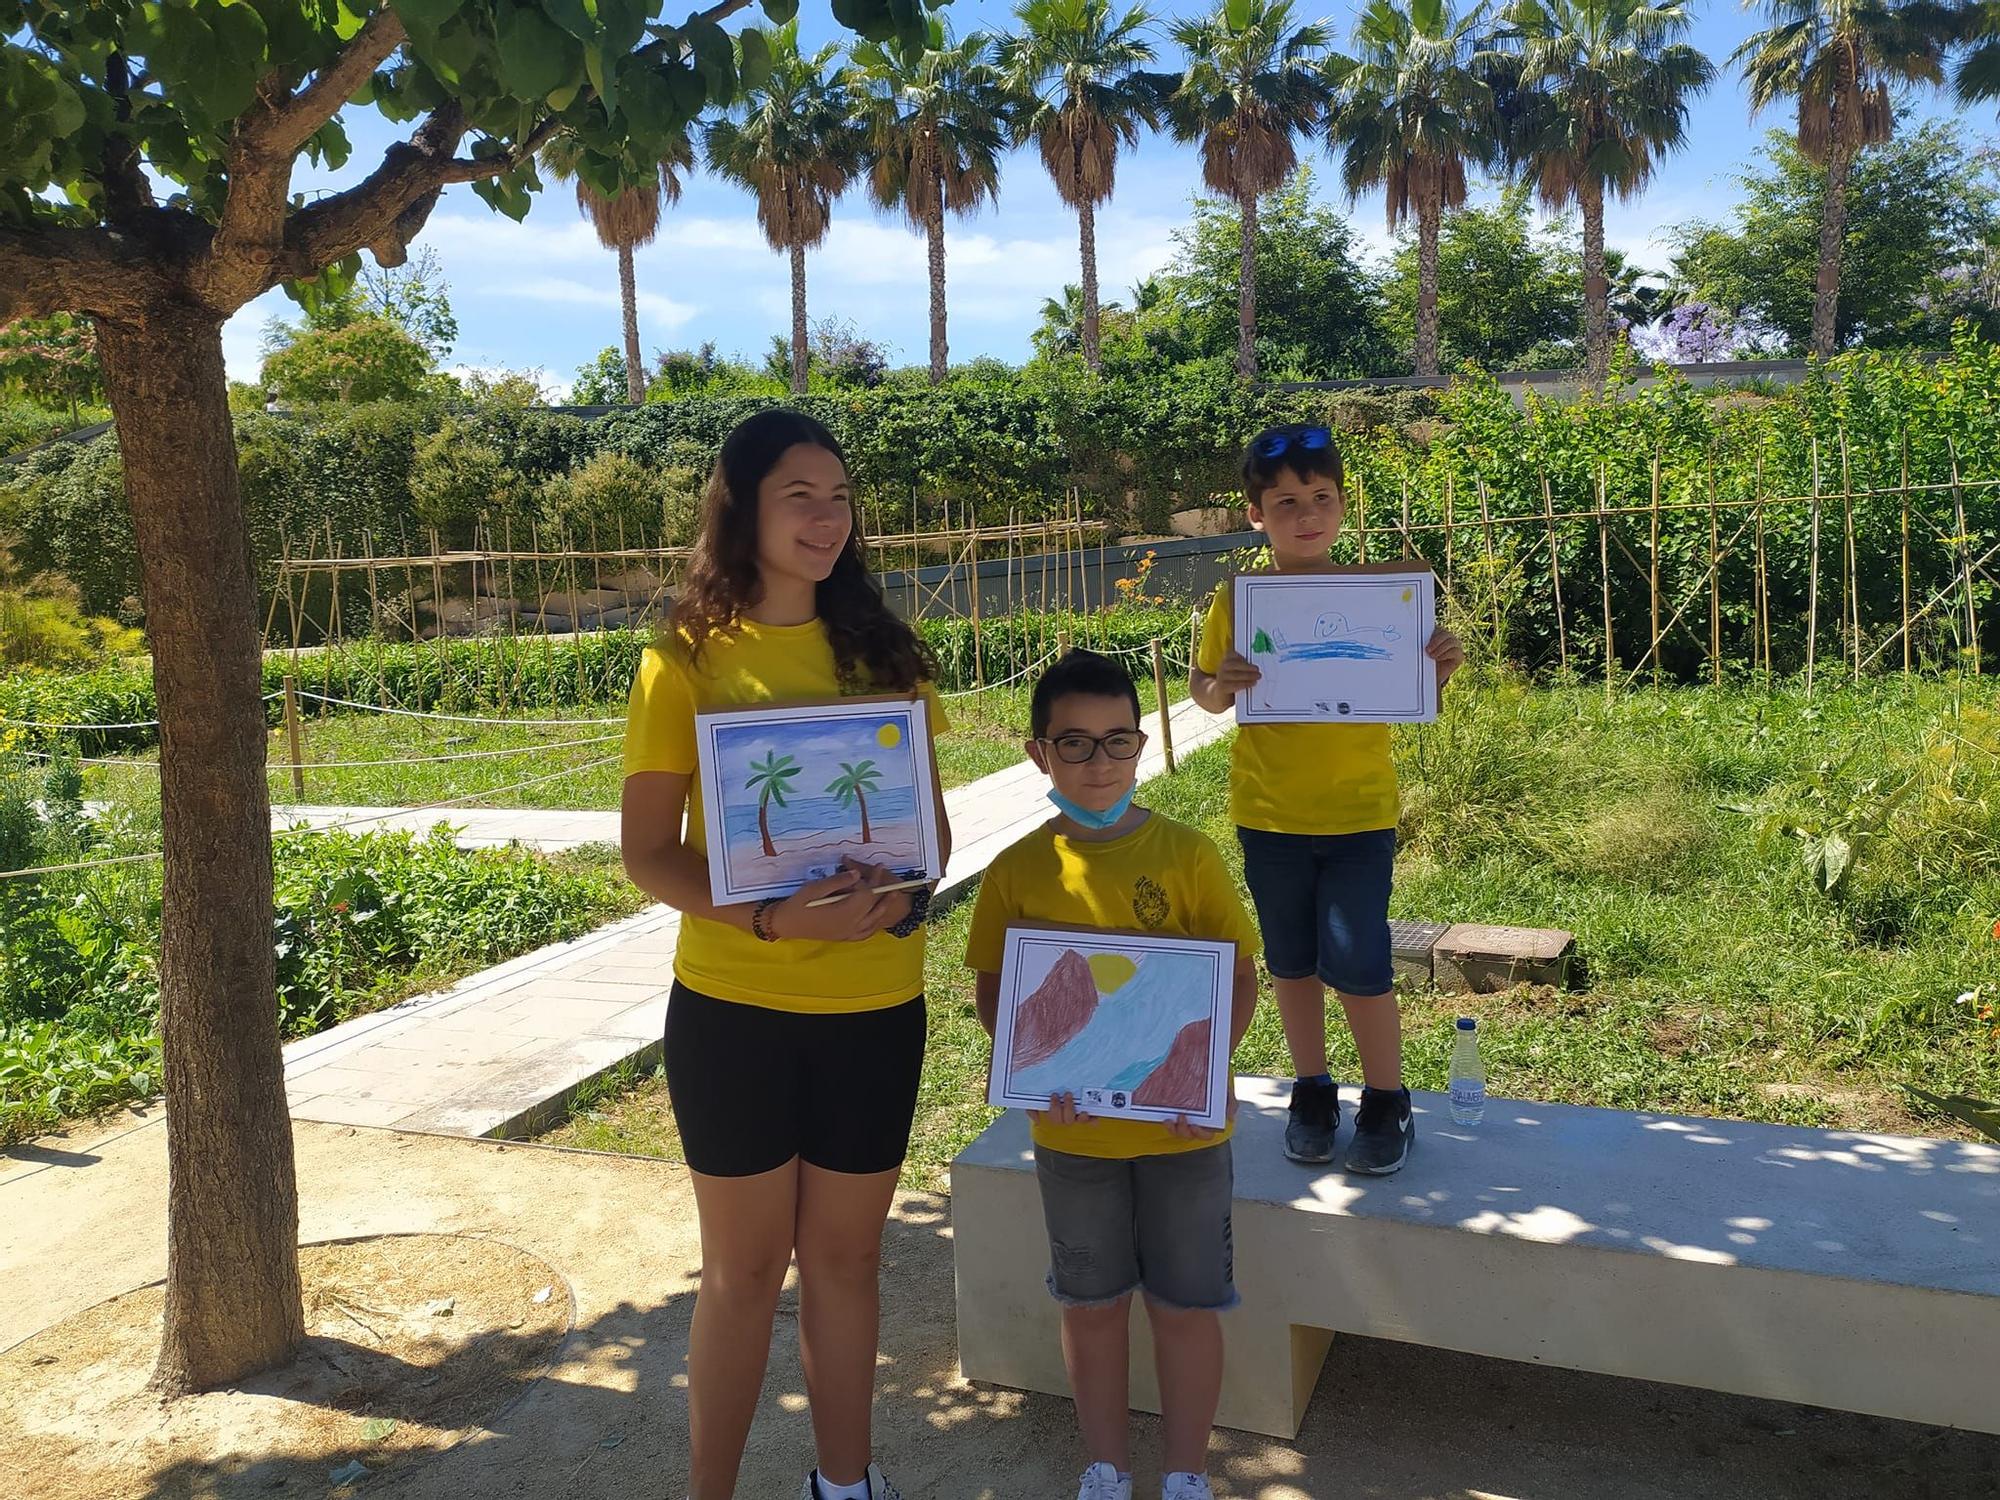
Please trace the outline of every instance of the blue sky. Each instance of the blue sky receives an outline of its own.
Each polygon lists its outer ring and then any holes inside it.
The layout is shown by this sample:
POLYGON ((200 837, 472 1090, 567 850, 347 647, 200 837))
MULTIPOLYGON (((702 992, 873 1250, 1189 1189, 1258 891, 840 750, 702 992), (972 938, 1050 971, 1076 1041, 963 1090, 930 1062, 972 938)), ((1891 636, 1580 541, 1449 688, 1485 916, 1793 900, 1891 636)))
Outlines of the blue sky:
MULTIPOLYGON (((615 258, 599 246, 566 189, 543 192, 525 222, 514 225, 459 186, 447 190, 421 238, 441 259, 461 331, 453 362, 460 367, 540 369, 555 388, 620 335, 615 258)), ((648 353, 712 340, 724 351, 762 355, 772 335, 789 328, 787 262, 765 244, 745 194, 702 173, 691 181, 655 243, 637 255, 642 345, 648 353)), ((954 361, 982 355, 1024 359, 1042 301, 1078 277, 1076 229, 1033 152, 1007 158, 997 206, 947 226, 950 349, 954 361)), ((1722 218, 1741 194, 1734 179, 1754 154, 1766 128, 1790 123, 1782 109, 1753 122, 1740 83, 1725 65, 1730 52, 1760 25, 1758 16, 1733 4, 1696 2, 1694 40, 1726 74, 1692 111, 1686 149, 1668 160, 1643 198, 1610 208, 1607 239, 1648 266, 1665 266, 1663 229, 1691 218, 1722 218)), ((811 316, 840 316, 889 346, 896 363, 921 363, 927 356, 927 298, 922 240, 900 220, 878 215, 858 189, 837 205, 830 241, 808 256, 811 316)), ((1116 197, 1098 217, 1099 274, 1107 299, 1165 264, 1200 181, 1195 152, 1151 137, 1120 159, 1116 197)), ((345 117, 355 156, 341 174, 319 173, 302 163, 294 188, 304 191, 346 185, 371 168, 394 135, 371 109, 345 117)), ((260 330, 272 314, 291 315, 291 305, 275 290, 243 309, 224 331, 231 377, 255 378, 260 330)), ((1370 254, 1389 245, 1379 194, 1346 206, 1324 148, 1306 147, 1324 193, 1351 217, 1370 254)), ((957 30, 1006 28, 1013 6, 996 0, 958 0, 944 13, 957 30)), ((800 16, 809 43, 839 35, 823 0, 808 0, 800 16)), ((1341 0, 1323 12, 1301 4, 1300 15, 1324 14, 1344 42, 1357 10, 1352 0, 1341 0)), ((1158 14, 1174 18, 1206 7, 1175 0, 1158 14)), ((1922 113, 1945 112, 1927 95, 1915 101, 1922 113)), ((1162 62, 1175 55, 1162 36, 1162 62)))

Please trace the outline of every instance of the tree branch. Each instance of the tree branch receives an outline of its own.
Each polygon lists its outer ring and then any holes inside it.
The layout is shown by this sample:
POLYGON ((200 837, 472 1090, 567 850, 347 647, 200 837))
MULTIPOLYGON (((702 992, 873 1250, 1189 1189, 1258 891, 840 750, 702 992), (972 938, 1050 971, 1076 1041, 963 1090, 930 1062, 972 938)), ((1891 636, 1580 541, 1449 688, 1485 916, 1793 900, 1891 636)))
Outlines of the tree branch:
POLYGON ((200 289, 205 301, 227 313, 273 284, 273 268, 286 249, 291 172, 298 152, 405 38, 403 26, 393 10, 375 12, 327 68, 289 99, 268 78, 258 92, 262 110, 241 121, 232 135, 229 153, 229 190, 200 289))
MULTIPOLYGON (((408 141, 390 147, 378 169, 353 188, 331 196, 292 216, 285 228, 283 249, 265 282, 308 276, 362 247, 386 247, 395 255, 421 227, 439 188, 447 181, 473 179, 448 175, 455 164, 453 154, 465 129, 462 111, 455 103, 447 103, 431 114, 408 141), (420 212, 410 213, 421 203, 426 204, 420 212)), ((495 158, 490 171, 502 170, 511 158, 495 158)))
MULTIPOLYGON (((106 220, 114 226, 131 228, 146 211, 156 207, 155 197, 140 164, 138 148, 122 129, 106 133, 100 167, 106 198, 106 220)), ((133 86, 127 57, 115 51, 106 60, 106 90, 114 99, 114 118, 121 127, 130 123, 131 116, 130 93, 133 86)))
POLYGON ((61 311, 125 320, 139 319, 168 283, 158 270, 158 247, 110 228, 20 227, 0 225, 0 327, 19 318, 43 317, 61 311))

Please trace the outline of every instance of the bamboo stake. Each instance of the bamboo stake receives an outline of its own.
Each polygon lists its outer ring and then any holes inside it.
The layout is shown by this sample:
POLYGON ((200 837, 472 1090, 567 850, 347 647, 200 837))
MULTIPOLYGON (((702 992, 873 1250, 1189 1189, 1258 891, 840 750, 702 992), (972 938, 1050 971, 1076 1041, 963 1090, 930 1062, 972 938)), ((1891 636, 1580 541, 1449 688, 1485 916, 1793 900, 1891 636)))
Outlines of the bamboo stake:
POLYGON ((1649 650, 1652 666, 1652 685, 1656 691, 1660 686, 1660 592, 1659 581, 1660 521, 1660 458, 1656 443, 1651 463, 1651 504, 1649 558, 1649 580, 1651 639, 1649 650))
POLYGON ((1860 596, 1849 448, 1844 426, 1839 429, 1842 484, 1844 543, 1843 570, 1845 594, 1843 608, 1851 642, 1852 680, 1856 686, 1860 680, 1862 647, 1859 600, 1860 596))
POLYGON ((1156 691, 1157 705, 1165 762, 1168 773, 1173 774, 1177 769, 1172 733, 1162 645, 1156 637, 1151 643, 1151 652, 1156 691))
POLYGON ((1455 596, 1455 525, 1454 476, 1447 470, 1445 488, 1445 508, 1444 519, 1445 541, 1445 581, 1447 594, 1455 596))
POLYGON ((1500 602, 1501 582, 1494 550, 1487 490, 1483 478, 1475 476, 1481 516, 1482 533, 1493 635, 1493 647, 1496 661, 1501 651, 1504 636, 1500 602))
POLYGON ((1600 462, 1597 488, 1601 586, 1604 634, 1605 701, 1610 702, 1613 696, 1615 675, 1612 600, 1609 573, 1609 544, 1608 523, 1603 510, 1603 505, 1606 498, 1606 475, 1604 465, 1600 462))
POLYGON ((1357 472, 1355 479, 1355 490, 1357 506, 1357 531, 1358 562, 1364 566, 1369 562, 1366 484, 1364 477, 1357 472))
POLYGON ((1558 637, 1559 661, 1562 672, 1567 675, 1569 669, 1564 612, 1560 575, 1560 551, 1554 519, 1551 485, 1545 468, 1541 474, 1541 480, 1547 524, 1554 609, 1558 637))
POLYGON ((1971 540, 1959 477, 1960 468, 1955 439, 1947 437, 1951 469, 1956 532, 1963 584, 1966 633, 1971 653, 1972 674, 1976 677, 1981 673, 1981 652, 1971 558, 1971 540))
POLYGON ((1402 529, 1401 547, 1401 557, 1406 561, 1412 556, 1411 509, 1409 484, 1407 474, 1401 480, 1402 499, 1401 512, 1402 529))
POLYGON ((1709 498, 1709 580, 1710 608, 1710 651, 1712 683, 1719 688, 1722 682, 1719 535, 1713 451, 1711 447, 1707 460, 1707 486, 1709 498))
MULTIPOLYGON (((1767 693, 1772 686, 1772 648, 1769 613, 1769 592, 1762 478, 1763 457, 1760 451, 1757 461, 1755 480, 1757 505, 1754 513, 1756 526, 1755 554, 1756 574, 1756 611, 1753 623, 1753 636, 1761 632, 1764 676, 1767 693)), ((1756 643, 1753 637, 1753 665, 1756 657, 1756 643)))
POLYGON ((1816 653, 1821 525, 1821 488, 1818 438, 1816 434, 1812 440, 1813 493, 1811 510, 1808 607, 1808 630, 1805 653, 1805 690, 1808 700, 1813 696, 1816 653))
POLYGON ((1909 449, 1907 427, 1901 432, 1901 576, 1900 597, 1903 673, 1907 677, 1912 671, 1912 651, 1910 631, 1910 541, 1909 514, 1909 449))
POLYGON ((380 622, 380 607, 377 571, 373 564, 372 531, 364 531, 364 552, 370 563, 366 574, 370 605, 370 632, 373 642, 379 706, 388 707, 383 634, 380 622))
POLYGON ((980 566, 978 536, 975 527, 968 545, 969 561, 969 586, 975 661, 975 685, 983 690, 986 680, 983 651, 980 566))
POLYGON ((303 773, 303 735, 300 720, 296 675, 288 673, 283 678, 284 713, 291 755, 291 777, 296 801, 302 805, 305 801, 305 783, 303 773))

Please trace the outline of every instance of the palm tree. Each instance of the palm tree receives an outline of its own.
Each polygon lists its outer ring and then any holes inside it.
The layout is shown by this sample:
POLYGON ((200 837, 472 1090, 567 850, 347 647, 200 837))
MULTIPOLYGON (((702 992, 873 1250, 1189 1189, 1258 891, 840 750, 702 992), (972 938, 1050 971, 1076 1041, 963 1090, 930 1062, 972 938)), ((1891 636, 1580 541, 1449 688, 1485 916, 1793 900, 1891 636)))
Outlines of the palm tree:
POLYGON ((775 859, 777 853, 769 830, 768 807, 773 802, 782 808, 788 805, 785 794, 801 770, 794 757, 767 750, 762 760, 751 762, 750 769, 753 773, 746 783, 746 789, 759 793, 759 826, 764 856, 775 859))
POLYGON ((1501 134, 1494 84, 1503 63, 1484 37, 1484 0, 1461 15, 1448 0, 1372 0, 1355 26, 1356 59, 1341 70, 1337 124, 1332 136, 1343 148, 1343 178, 1350 197, 1380 186, 1385 190, 1388 226, 1393 231, 1414 213, 1417 222, 1419 281, 1413 368, 1420 377, 1439 374, 1438 255, 1442 212, 1465 203, 1467 165, 1487 166, 1499 159, 1501 134))
POLYGON ((980 32, 952 42, 939 18, 931 18, 926 48, 913 56, 869 41, 853 47, 854 83, 867 129, 871 196, 885 209, 899 207, 926 234, 930 288, 930 378, 941 384, 948 372, 945 287, 944 216, 974 212, 983 201, 996 199, 1008 110, 1005 91, 989 58, 992 42, 980 32))
POLYGON ((836 796, 840 806, 858 805, 861 824, 861 842, 865 845, 872 842, 872 832, 867 809, 866 794, 879 790, 880 772, 872 760, 864 760, 857 763, 840 762, 842 774, 827 785, 826 791, 836 796))
POLYGON ((1096 206, 1111 198, 1118 145, 1136 146, 1141 128, 1157 126, 1159 89, 1153 77, 1140 71, 1154 56, 1142 33, 1152 20, 1141 6, 1115 18, 1109 0, 1023 0, 1015 14, 1025 30, 1001 43, 999 59, 1006 85, 1020 104, 1013 121, 1016 144, 1034 140, 1062 200, 1078 212, 1083 306, 1081 337, 1084 360, 1091 369, 1100 369, 1100 327, 1095 222, 1096 206))
POLYGON ((1288 182, 1297 164, 1295 139, 1318 123, 1328 107, 1329 89, 1317 60, 1330 41, 1326 28, 1317 22, 1294 26, 1291 0, 1229 0, 1210 15, 1176 24, 1172 36, 1187 55, 1187 67, 1165 102, 1172 133, 1182 141, 1201 143, 1205 184, 1237 205, 1242 218, 1237 373, 1246 380, 1255 376, 1257 199, 1288 182))
POLYGON ((574 182, 579 212, 591 221, 601 245, 618 253, 628 400, 635 405, 644 401, 645 379, 638 331, 634 251, 654 241, 665 208, 680 201, 683 175, 694 168, 693 146, 685 135, 673 140, 657 161, 657 186, 633 187, 606 193, 592 179, 605 175, 602 163, 593 161, 575 136, 559 132, 542 147, 538 161, 557 182, 574 182))
POLYGON ((1761 0, 1769 28, 1748 38, 1731 57, 1742 66, 1754 111, 1785 97, 1797 97, 1797 142, 1805 157, 1826 169, 1810 351, 1822 358, 1834 353, 1849 173, 1854 159, 1865 147, 1889 140, 1895 127, 1891 85, 1901 81, 1941 83, 1945 51, 1963 23, 1936 0, 1761 0))
POLYGON ((1644 188, 1661 156, 1682 146, 1689 103, 1715 76, 1707 56, 1682 41, 1692 22, 1681 0, 1515 0, 1506 14, 1509 40, 1519 48, 1518 112, 1511 152, 1522 162, 1545 204, 1558 212, 1576 203, 1582 216, 1586 369, 1588 380, 1601 384, 1608 371, 1611 336, 1604 233, 1606 190, 1625 201, 1644 188))
POLYGON ((2000 98, 2000 0, 1970 0, 1959 14, 1963 40, 1969 44, 1954 76, 1955 91, 1962 102, 1971 103, 2000 98))
POLYGON ((746 90, 740 109, 710 123, 705 133, 709 166, 720 175, 749 189, 755 196, 759 222, 772 249, 789 252, 792 290, 791 387, 793 394, 805 393, 808 369, 808 333, 805 250, 823 242, 829 230, 831 206, 859 170, 864 137, 848 89, 839 77, 828 74, 840 50, 831 43, 809 57, 800 52, 796 19, 769 34, 770 68, 762 82, 746 90))

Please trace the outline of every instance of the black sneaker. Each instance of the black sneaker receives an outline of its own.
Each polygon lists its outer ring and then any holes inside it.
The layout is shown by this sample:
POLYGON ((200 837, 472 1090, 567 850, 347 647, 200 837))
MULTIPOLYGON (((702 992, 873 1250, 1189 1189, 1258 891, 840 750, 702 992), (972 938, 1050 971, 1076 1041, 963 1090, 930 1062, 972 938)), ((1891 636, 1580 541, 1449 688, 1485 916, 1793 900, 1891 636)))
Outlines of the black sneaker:
POLYGON ((1307 1164, 1323 1164, 1331 1161, 1339 1122, 1338 1085, 1331 1082, 1294 1080, 1285 1139, 1285 1155, 1292 1161, 1307 1164))
POLYGON ((1414 1140, 1414 1126, 1408 1088, 1391 1091, 1364 1088, 1357 1113, 1355 1132, 1346 1157, 1347 1171, 1372 1175, 1386 1175, 1398 1171, 1403 1165, 1414 1140))

